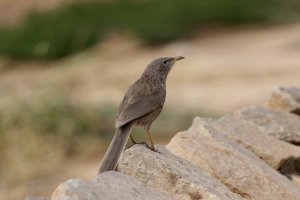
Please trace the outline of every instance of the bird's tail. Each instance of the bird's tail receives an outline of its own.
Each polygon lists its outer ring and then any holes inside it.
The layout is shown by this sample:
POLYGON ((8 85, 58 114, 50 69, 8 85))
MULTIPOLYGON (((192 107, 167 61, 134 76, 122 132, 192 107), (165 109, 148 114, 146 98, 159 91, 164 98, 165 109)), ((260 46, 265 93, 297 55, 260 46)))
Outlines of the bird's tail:
POLYGON ((111 143, 108 148, 108 149, 105 154, 100 167, 98 174, 99 174, 106 171, 112 171, 116 169, 118 161, 121 155, 125 148, 129 136, 132 129, 132 124, 128 124, 118 128, 117 128, 111 143))

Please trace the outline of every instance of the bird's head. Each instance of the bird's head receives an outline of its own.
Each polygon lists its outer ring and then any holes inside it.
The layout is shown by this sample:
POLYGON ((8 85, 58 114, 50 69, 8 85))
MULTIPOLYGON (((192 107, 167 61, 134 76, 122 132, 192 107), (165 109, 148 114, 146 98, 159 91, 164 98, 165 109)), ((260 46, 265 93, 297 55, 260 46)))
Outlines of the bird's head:
POLYGON ((179 60, 184 59, 184 57, 180 56, 176 56, 178 57, 165 57, 156 59, 151 62, 147 67, 144 73, 145 74, 157 74, 161 76, 166 78, 173 65, 179 60))

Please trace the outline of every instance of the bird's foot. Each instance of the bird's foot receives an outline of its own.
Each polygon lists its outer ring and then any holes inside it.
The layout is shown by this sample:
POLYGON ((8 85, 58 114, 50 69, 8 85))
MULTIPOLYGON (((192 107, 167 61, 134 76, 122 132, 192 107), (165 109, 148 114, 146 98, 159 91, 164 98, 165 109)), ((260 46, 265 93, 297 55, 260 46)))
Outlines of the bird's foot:
POLYGON ((144 145, 148 148, 150 149, 151 147, 145 142, 133 142, 132 144, 127 147, 130 148, 135 145, 137 144, 144 145))
POLYGON ((155 152, 159 152, 158 151, 155 147, 154 145, 149 146, 146 142, 136 142, 132 143, 131 145, 129 145, 127 149, 128 149, 137 144, 140 145, 145 145, 145 147, 155 152))
POLYGON ((159 152, 158 151, 155 147, 154 145, 150 145, 152 146, 147 146, 147 148, 155 152, 159 152))
POLYGON ((151 150, 151 151, 158 152, 158 151, 155 147, 154 145, 150 145, 150 146, 145 142, 140 143, 138 144, 144 144, 146 147, 147 148, 151 150))

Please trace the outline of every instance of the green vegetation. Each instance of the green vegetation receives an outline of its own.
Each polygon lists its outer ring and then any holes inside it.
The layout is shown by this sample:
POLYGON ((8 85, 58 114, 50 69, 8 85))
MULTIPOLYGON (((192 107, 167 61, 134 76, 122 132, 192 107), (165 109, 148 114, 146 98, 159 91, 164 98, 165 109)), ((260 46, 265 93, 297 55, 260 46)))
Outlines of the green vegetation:
MULTIPOLYGON (((67 147, 72 142, 72 138, 89 136, 101 139, 110 139, 114 132, 114 121, 117 105, 103 104, 98 105, 98 106, 90 104, 76 104, 72 103, 71 98, 55 95, 44 99, 35 98, 29 102, 19 101, 15 101, 13 105, 3 106, 0 110, 1 115, 0 120, 0 135, 10 134, 8 132, 20 132, 24 130, 43 135, 57 137, 63 137, 66 139, 67 147)), ((178 130, 185 128, 189 125, 196 113, 183 113, 177 114, 167 112, 169 113, 163 113, 160 117, 161 124, 156 124, 155 128, 159 133, 164 125, 163 131, 168 132, 169 125, 178 130)), ((205 116, 210 115, 204 112, 201 114, 205 116)))
MULTIPOLYGON (((75 104, 69 96, 59 90, 52 90, 44 93, 44 94, 32 97, 30 101, 11 99, 10 103, 2 104, 0 108, 0 176, 8 188, 10 184, 23 183, 29 179, 51 171, 57 165, 62 161, 73 156, 77 158, 98 158, 102 155, 111 139, 115 130, 114 123, 115 112, 117 105, 105 104, 107 105, 75 104)), ((151 132, 155 141, 166 141, 177 131, 185 130, 190 124, 196 113, 177 113, 164 111, 157 121, 154 124, 151 132)), ((147 139, 145 131, 139 128, 134 130, 134 137, 141 142, 147 139)), ((199 113, 202 115, 209 115, 206 113, 199 113)))
POLYGON ((250 1, 232 0, 212 0, 208 1, 200 0, 192 0, 188 1, 176 0, 170 1, 147 0, 143 1, 124 1, 102 2, 95 2, 84 4, 69 5, 47 13, 31 13, 24 22, 19 27, 4 28, 0 29, 0 54, 9 57, 24 59, 57 59, 85 49, 100 41, 108 33, 112 31, 122 31, 133 35, 139 38, 146 44, 158 44, 163 43, 187 36, 193 31, 202 27, 213 24, 218 25, 236 25, 254 23, 269 23, 296 20, 300 15, 300 1, 296 0, 254 0, 250 1))

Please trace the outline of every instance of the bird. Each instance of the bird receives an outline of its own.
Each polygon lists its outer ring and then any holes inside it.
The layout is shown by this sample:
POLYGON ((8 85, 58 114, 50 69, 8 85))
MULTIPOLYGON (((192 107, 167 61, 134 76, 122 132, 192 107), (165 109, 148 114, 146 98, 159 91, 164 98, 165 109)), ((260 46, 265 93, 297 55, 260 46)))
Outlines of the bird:
POLYGON ((131 135, 131 132, 134 126, 140 126, 144 128, 147 134, 151 144, 150 146, 145 145, 155 152, 155 148, 149 132, 153 121, 158 117, 161 112, 165 102, 166 94, 166 80, 169 73, 175 63, 185 57, 179 56, 176 57, 164 57, 153 60, 146 68, 139 79, 130 86, 124 96, 119 106, 115 122, 115 126, 116 130, 113 138, 103 158, 98 174, 108 171, 113 171, 116 169, 118 161, 125 148, 130 135, 133 144, 137 144, 131 135))

